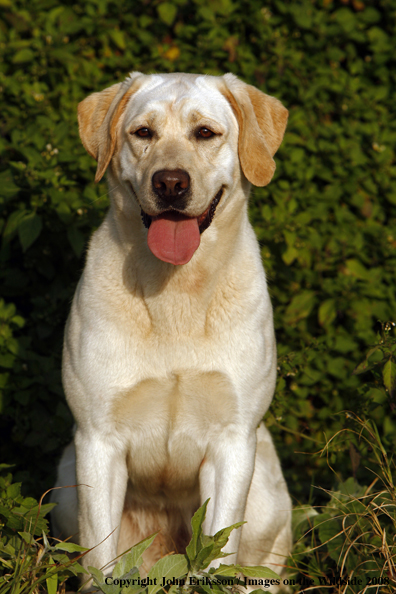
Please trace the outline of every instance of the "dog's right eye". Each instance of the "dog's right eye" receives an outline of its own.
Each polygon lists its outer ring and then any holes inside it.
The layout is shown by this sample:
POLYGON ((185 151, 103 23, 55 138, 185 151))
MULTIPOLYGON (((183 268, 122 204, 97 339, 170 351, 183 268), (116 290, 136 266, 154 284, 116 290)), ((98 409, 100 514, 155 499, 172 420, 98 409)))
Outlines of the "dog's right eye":
POLYGON ((150 138, 152 137, 152 133, 150 130, 150 129, 144 127, 135 131, 134 134, 142 138, 150 138))
POLYGON ((211 130, 209 128, 203 127, 197 131, 196 137, 199 138, 207 139, 212 137, 215 136, 215 133, 211 130))

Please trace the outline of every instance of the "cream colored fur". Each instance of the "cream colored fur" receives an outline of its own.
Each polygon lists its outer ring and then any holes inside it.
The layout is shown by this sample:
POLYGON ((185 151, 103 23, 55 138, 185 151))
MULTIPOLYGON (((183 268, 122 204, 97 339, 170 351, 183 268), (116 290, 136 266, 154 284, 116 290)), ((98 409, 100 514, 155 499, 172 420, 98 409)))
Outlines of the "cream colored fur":
POLYGON ((107 171, 111 207, 104 221, 91 239, 85 268, 77 289, 64 336, 63 381, 69 405, 77 422, 74 443, 67 448, 60 463, 57 486, 78 484, 78 502, 75 488, 54 490, 53 500, 60 503, 53 512, 53 523, 58 536, 76 538, 84 547, 96 547, 83 559, 84 566, 106 567, 121 552, 160 528, 160 533, 144 558, 146 570, 160 557, 172 551, 182 551, 189 539, 191 515, 210 496, 204 529, 209 535, 244 518, 248 524, 233 532, 225 550, 232 554, 226 562, 269 566, 280 573, 291 545, 291 503, 272 441, 262 419, 272 400, 276 375, 276 352, 271 305, 257 241, 248 219, 247 206, 250 182, 263 186, 271 180, 275 167, 273 156, 282 139, 288 114, 280 102, 249 86, 230 74, 220 77, 179 74, 146 76, 135 72, 124 82, 87 97, 79 106, 80 135, 85 148, 98 162, 97 180, 107 171), (223 194, 210 227, 201 234, 201 244, 188 264, 177 266, 158 260, 150 251, 140 212, 157 215, 151 180, 155 170, 182 169, 190 174, 192 197, 185 212, 190 217, 199 217, 208 207, 221 187, 223 194), (210 141, 198 140, 193 130, 205 126, 217 134, 210 141), (142 125, 156 132, 151 139, 138 138, 134 132, 142 125))

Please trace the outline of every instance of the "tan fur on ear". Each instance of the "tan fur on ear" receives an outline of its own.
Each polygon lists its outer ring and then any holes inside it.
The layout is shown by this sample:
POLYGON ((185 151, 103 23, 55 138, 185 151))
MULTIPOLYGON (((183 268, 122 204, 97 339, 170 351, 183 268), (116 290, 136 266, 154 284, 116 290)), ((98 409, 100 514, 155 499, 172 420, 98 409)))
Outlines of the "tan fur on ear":
POLYGON ((266 186, 271 180, 276 168, 273 156, 280 145, 286 128, 288 112, 283 106, 280 101, 241 81, 232 74, 226 74, 223 78, 226 84, 226 88, 220 89, 231 105, 238 121, 239 129, 238 151, 242 169, 247 179, 256 186, 266 186))
POLYGON ((85 149, 98 163, 95 182, 99 182, 103 176, 110 162, 115 150, 117 135, 117 125, 131 97, 139 87, 133 83, 140 73, 134 73, 126 81, 114 85, 102 91, 89 96, 78 105, 78 118, 80 138, 85 149))

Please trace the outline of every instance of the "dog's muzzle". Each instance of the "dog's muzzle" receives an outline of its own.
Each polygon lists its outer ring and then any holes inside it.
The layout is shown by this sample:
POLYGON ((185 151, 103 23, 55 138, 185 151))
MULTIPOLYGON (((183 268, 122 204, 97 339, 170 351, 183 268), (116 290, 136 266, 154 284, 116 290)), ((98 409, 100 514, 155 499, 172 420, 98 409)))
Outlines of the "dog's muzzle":
MULTIPOLYGON (((202 214, 197 217, 189 217, 184 214, 175 208, 168 209, 155 216, 149 215, 141 210, 142 221, 148 230, 147 239, 148 246, 152 253, 160 260, 177 265, 185 264, 189 262, 200 245, 200 236, 210 225, 215 214, 216 208, 220 200, 223 193, 223 187, 221 187, 208 207, 202 214)), ((163 194, 166 190, 163 187, 163 194)))
MULTIPOLYGON (((225 187, 221 187, 207 209, 198 217, 198 225, 200 234, 202 234, 211 224, 215 214, 216 209, 221 199, 225 187)), ((144 211, 141 207, 141 215, 144 226, 149 230, 153 217, 144 212, 144 211)), ((179 216, 185 216, 181 212, 179 216)))

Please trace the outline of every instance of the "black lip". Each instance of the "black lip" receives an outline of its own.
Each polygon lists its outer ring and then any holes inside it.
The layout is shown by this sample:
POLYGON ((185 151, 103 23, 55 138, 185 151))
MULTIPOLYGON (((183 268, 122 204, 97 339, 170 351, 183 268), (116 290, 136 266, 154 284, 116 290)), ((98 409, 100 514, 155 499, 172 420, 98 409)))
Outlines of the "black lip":
MULTIPOLYGON (((219 203, 223 193, 224 187, 221 187, 205 213, 205 215, 199 226, 200 235, 209 227, 212 222, 217 206, 219 203)), ((151 226, 152 217, 145 212, 141 209, 141 217, 144 225, 147 229, 151 226)))

